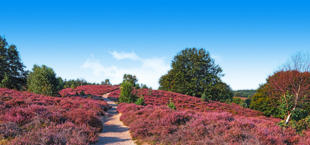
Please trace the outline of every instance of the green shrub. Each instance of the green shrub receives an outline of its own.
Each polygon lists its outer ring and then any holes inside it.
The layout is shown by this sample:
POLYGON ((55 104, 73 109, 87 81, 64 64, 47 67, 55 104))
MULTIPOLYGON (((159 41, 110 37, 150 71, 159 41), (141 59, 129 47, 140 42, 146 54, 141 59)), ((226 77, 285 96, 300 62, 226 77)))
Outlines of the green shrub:
POLYGON ((144 98, 141 93, 141 97, 136 100, 135 103, 135 104, 140 105, 145 105, 144 100, 144 98))
POLYGON ((72 84, 71 87, 72 90, 76 89, 78 87, 74 84, 72 84))
POLYGON ((34 66, 32 70, 29 74, 27 78, 28 91, 39 94, 50 96, 55 96, 57 95, 59 90, 58 91, 59 82, 56 77, 56 75, 52 68, 50 68, 44 65, 42 65, 42 67, 35 65, 34 66))
POLYGON ((137 100, 137 96, 136 95, 132 93, 133 89, 133 84, 129 82, 125 81, 126 82, 121 83, 121 91, 119 99, 120 104, 121 103, 132 103, 136 101, 137 100))
POLYGON ((76 90, 76 96, 79 96, 79 94, 76 90))
POLYGON ((83 90, 80 92, 81 97, 82 96, 86 96, 86 95, 83 90))
POLYGON ((170 103, 169 101, 168 107, 173 110, 176 110, 176 107, 173 103, 171 97, 170 99, 170 103))
POLYGON ((209 101, 209 97, 207 97, 207 96, 204 92, 201 97, 201 101, 209 101))
POLYGON ((240 98, 234 98, 233 97, 232 102, 236 104, 240 104, 244 101, 240 98))

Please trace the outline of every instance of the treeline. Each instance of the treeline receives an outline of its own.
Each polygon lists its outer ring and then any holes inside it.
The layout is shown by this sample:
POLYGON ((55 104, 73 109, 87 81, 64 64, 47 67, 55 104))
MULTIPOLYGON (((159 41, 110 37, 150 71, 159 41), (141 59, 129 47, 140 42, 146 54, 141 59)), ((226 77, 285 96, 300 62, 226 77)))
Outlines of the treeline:
MULTIPOLYGON (((8 45, 6 39, 0 36, 0 87, 23 91, 28 91, 33 92, 39 94, 53 96, 57 96, 59 91, 65 88, 76 88, 77 86, 88 85, 100 85, 97 83, 91 83, 82 78, 66 80, 64 80, 60 77, 56 77, 56 74, 53 69, 44 65, 40 66, 34 65, 31 71, 26 71, 24 65, 21 60, 19 56, 19 52, 17 50, 15 45, 8 45)), ((111 84, 108 78, 100 83, 102 85, 111 85, 111 84)))
POLYGON ((256 90, 252 89, 250 90, 239 90, 233 91, 235 97, 245 97, 249 98, 255 94, 256 92, 256 90))

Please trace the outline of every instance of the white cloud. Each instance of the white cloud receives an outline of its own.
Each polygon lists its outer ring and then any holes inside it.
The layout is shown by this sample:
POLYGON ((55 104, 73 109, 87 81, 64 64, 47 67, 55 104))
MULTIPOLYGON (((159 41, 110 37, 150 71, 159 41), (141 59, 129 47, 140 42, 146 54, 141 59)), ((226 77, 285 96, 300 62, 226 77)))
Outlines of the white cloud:
MULTIPOLYGON (((89 69, 96 75, 93 77, 93 81, 99 80, 103 80, 107 78, 109 78, 111 83, 113 84, 117 84, 122 82, 122 78, 125 73, 128 74, 136 75, 138 79, 138 83, 142 83, 152 87, 152 88, 157 89, 159 86, 158 81, 161 76, 166 74, 169 69, 171 68, 169 64, 169 63, 166 62, 164 58, 158 58, 156 57, 143 59, 136 55, 134 52, 130 53, 121 52, 121 53, 114 51, 115 52, 110 52, 114 57, 115 59, 120 60, 128 58, 129 59, 136 61, 140 64, 142 61, 142 65, 140 67, 130 68, 129 69, 123 68, 116 66, 104 67, 105 64, 101 64, 99 60, 95 59, 93 55, 80 67, 83 69, 89 69)), ((88 80, 88 77, 84 79, 88 80)))
POLYGON ((113 55, 114 58, 118 60, 126 59, 130 59, 134 61, 136 60, 140 60, 142 59, 138 57, 134 52, 130 53, 123 52, 123 51, 120 53, 116 52, 118 51, 114 51, 112 52, 108 52, 113 55))

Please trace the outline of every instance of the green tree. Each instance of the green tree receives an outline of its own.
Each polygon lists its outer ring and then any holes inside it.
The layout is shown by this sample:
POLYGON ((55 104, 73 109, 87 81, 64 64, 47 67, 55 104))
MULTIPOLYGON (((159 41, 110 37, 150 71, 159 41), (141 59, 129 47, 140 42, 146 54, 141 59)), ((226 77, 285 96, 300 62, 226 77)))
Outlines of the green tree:
POLYGON ((273 99, 268 96, 269 91, 269 87, 268 87, 267 83, 265 84, 261 84, 259 88, 257 89, 255 94, 253 96, 251 100, 250 107, 248 108, 255 110, 262 112, 263 112, 264 115, 270 117, 268 116, 278 117, 276 118, 281 118, 281 115, 282 117, 280 110, 276 107, 278 106, 278 102, 277 101, 273 99))
POLYGON ((73 90, 77 88, 77 85, 73 84, 72 83, 71 88, 73 90))
POLYGON ((134 85, 132 86, 136 86, 136 84, 138 81, 137 77, 134 75, 128 74, 124 74, 123 78, 123 82, 127 82, 126 81, 131 83, 132 84, 134 85))
POLYGON ((24 86, 25 86, 27 82, 27 77, 28 71, 24 71, 25 66, 23 64, 19 56, 19 53, 15 45, 8 45, 8 42, 7 44, 6 39, 0 36, 0 81, 1 83, 3 79, 7 79, 4 81, 9 81, 7 85, 6 86, 7 88, 14 89, 12 88, 21 89, 23 85, 24 86), (5 78, 5 75, 7 75, 7 78, 5 78))
POLYGON ((208 53, 205 49, 187 48, 177 54, 172 61, 172 69, 168 71, 168 73, 160 78, 159 82, 160 86, 159 89, 162 90, 180 93, 189 95, 194 96, 201 97, 203 93, 209 97, 213 100, 221 100, 226 97, 229 98, 231 89, 225 89, 227 85, 221 82, 220 77, 224 76, 220 67, 214 63, 214 60, 210 56, 209 51, 208 53), (225 90, 225 92, 229 92, 229 94, 225 94, 220 90, 225 90))
POLYGON ((136 96, 137 95, 132 93, 133 89, 133 84, 129 82, 125 81, 126 82, 121 83, 121 91, 119 99, 120 103, 132 103, 136 101, 138 97, 136 96))
POLYGON ((57 89, 57 90, 61 90, 64 89, 64 83, 61 77, 57 77, 58 84, 57 89))
POLYGON ((111 85, 110 80, 109 79, 105 79, 105 81, 103 81, 102 80, 101 85, 111 85))
POLYGON ((56 96, 58 93, 59 82, 56 77, 56 75, 52 68, 46 67, 48 66, 42 65, 41 67, 35 64, 32 70, 29 74, 27 78, 28 91, 33 92, 39 94, 51 96, 56 96))

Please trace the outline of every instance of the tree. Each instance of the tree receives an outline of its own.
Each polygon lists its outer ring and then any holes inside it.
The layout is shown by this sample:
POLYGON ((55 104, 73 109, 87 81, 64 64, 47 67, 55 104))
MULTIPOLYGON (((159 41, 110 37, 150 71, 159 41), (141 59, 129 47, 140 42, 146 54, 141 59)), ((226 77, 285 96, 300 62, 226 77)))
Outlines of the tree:
POLYGON ((126 82, 121 83, 121 91, 119 99, 120 103, 132 103, 136 101, 138 97, 134 94, 132 93, 133 89, 133 84, 129 82, 125 81, 126 82))
POLYGON ((269 96, 276 99, 281 102, 286 106, 286 113, 285 117, 286 119, 285 123, 287 124, 289 122, 290 118, 294 112, 298 108, 303 108, 305 102, 309 102, 310 88, 310 58, 309 54, 296 53, 298 54, 292 56, 290 60, 285 64, 277 71, 275 73, 272 77, 269 77, 269 85, 270 89, 269 96), (283 100, 284 98, 284 102, 279 100, 283 100))
POLYGON ((58 84, 57 89, 57 90, 61 90, 64 89, 64 83, 61 77, 57 77, 58 84))
POLYGON ((28 91, 39 94, 51 96, 56 96, 58 93, 59 82, 56 77, 56 75, 52 68, 46 67, 48 66, 42 65, 41 67, 35 64, 32 70, 29 74, 27 78, 28 91))
POLYGON ((23 64, 19 56, 19 53, 15 45, 8 45, 5 38, 2 38, 0 35, 0 83, 4 78, 7 79, 4 81, 9 81, 7 86, 8 88, 13 89, 13 88, 20 89, 23 87, 21 86, 25 86, 27 81, 27 77, 28 71, 24 71, 25 66, 23 64), (7 75, 7 78, 4 76, 7 75))
POLYGON ((127 82, 125 81, 129 82, 135 86, 136 86, 136 84, 138 81, 137 77, 134 75, 128 74, 124 74, 123 78, 123 82, 127 82))
POLYGON ((160 86, 159 89, 161 90, 170 91, 193 96, 201 97, 203 93, 209 97, 216 100, 221 100, 217 97, 227 96, 225 95, 215 91, 219 91, 221 90, 216 88, 223 88, 229 85, 221 82, 220 77, 224 76, 220 67, 214 63, 214 60, 210 56, 209 51, 208 53, 205 49, 187 48, 177 54, 172 61, 172 69, 168 71, 168 73, 160 78, 159 82, 160 86), (215 96, 219 94, 223 96, 215 96))
POLYGON ((102 80, 101 85, 111 85, 110 81, 108 80, 110 79, 105 79, 105 81, 103 81, 102 80))
POLYGON ((278 108, 277 109, 278 103, 275 99, 269 97, 268 92, 269 94, 269 79, 266 80, 268 81, 264 84, 261 84, 259 88, 256 91, 256 92, 251 99, 251 102, 249 108, 255 110, 262 112, 264 113, 262 114, 269 117, 270 116, 277 117, 277 118, 281 117, 281 114, 278 108))

